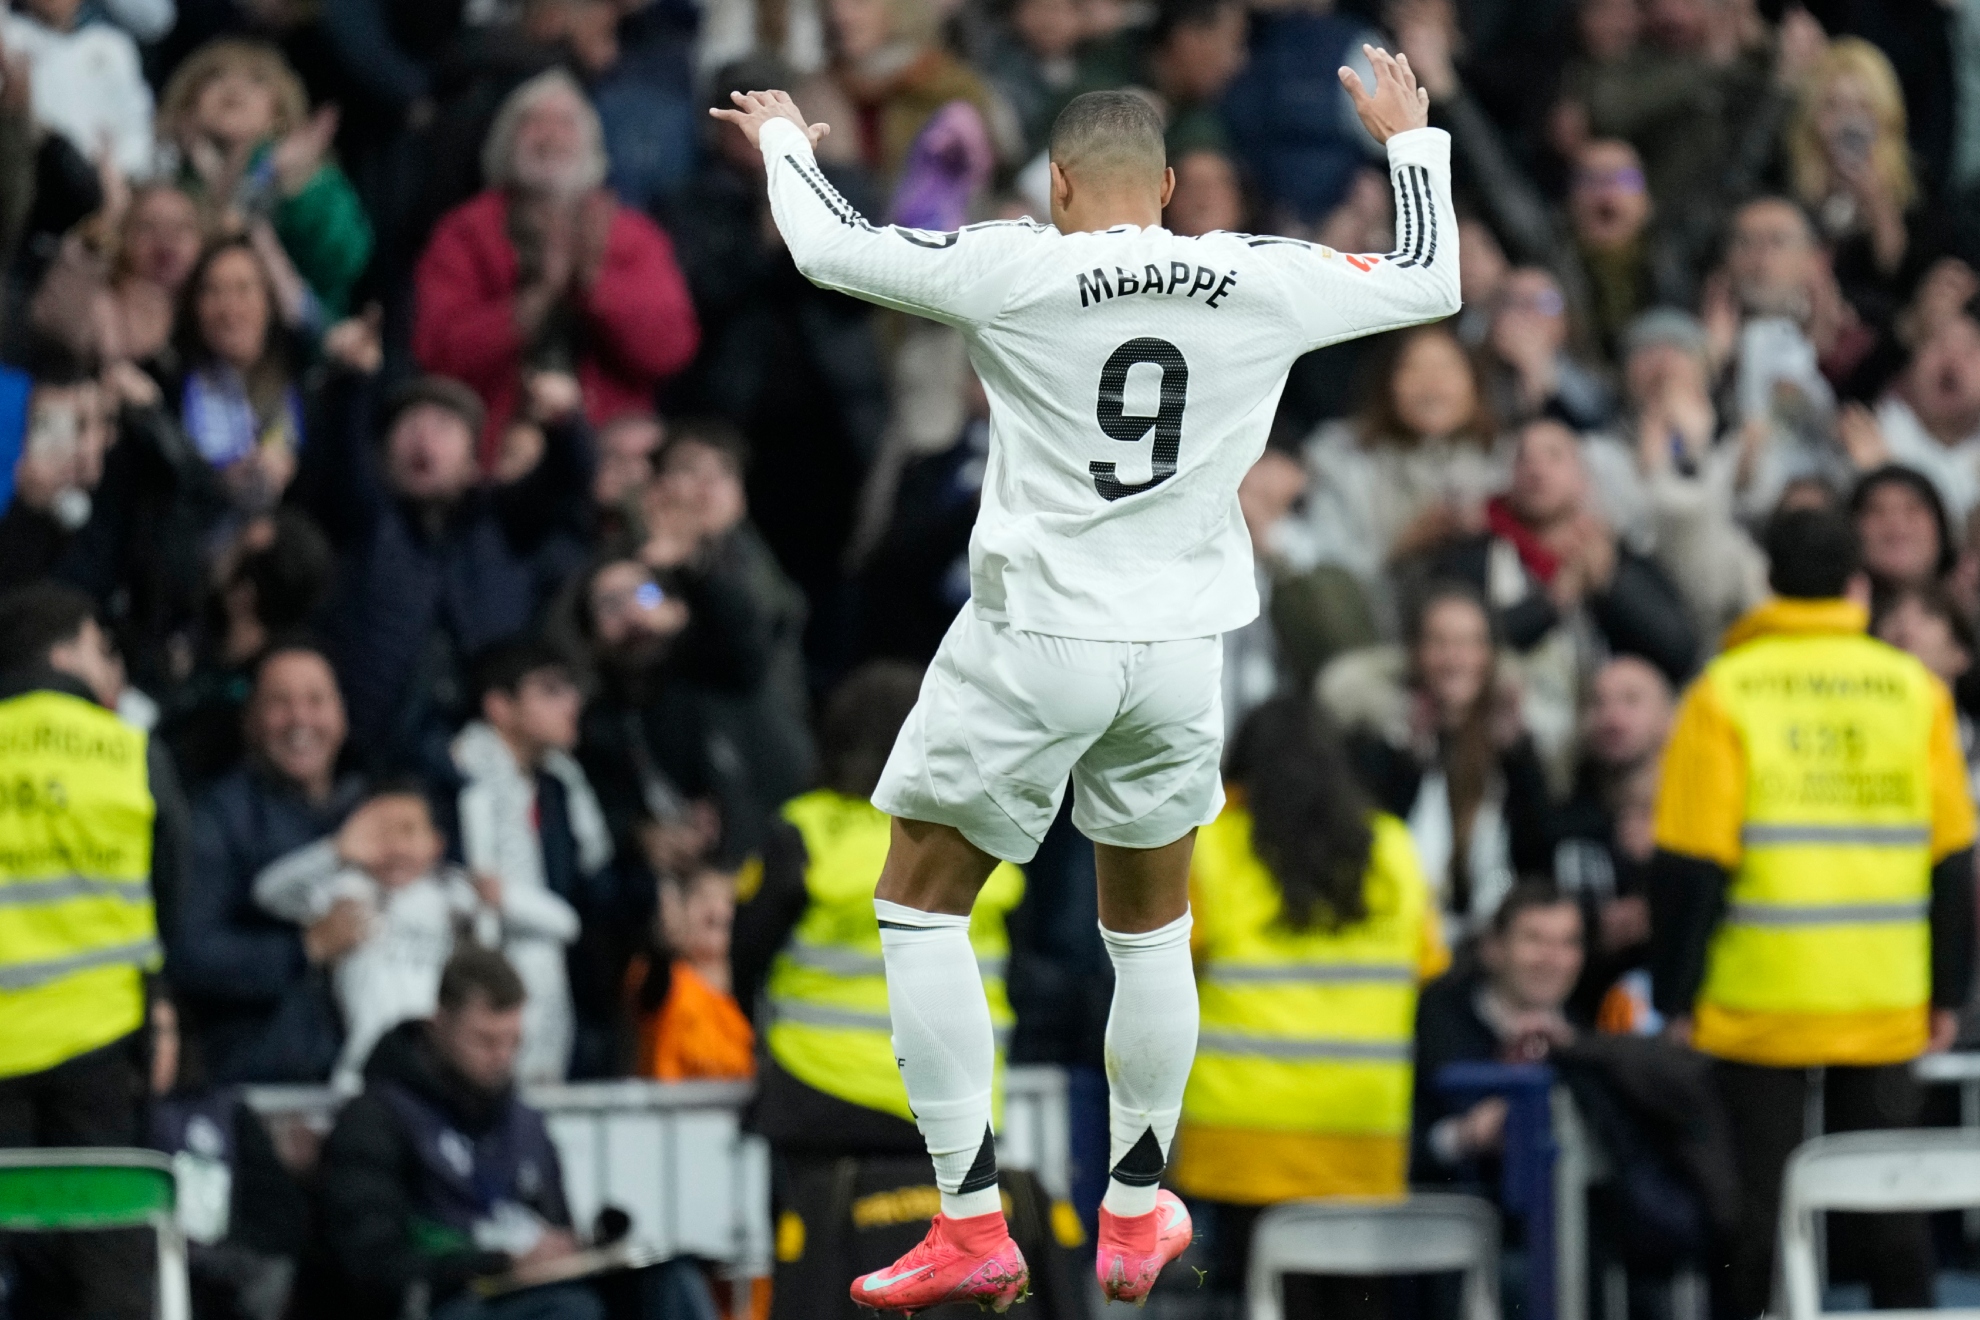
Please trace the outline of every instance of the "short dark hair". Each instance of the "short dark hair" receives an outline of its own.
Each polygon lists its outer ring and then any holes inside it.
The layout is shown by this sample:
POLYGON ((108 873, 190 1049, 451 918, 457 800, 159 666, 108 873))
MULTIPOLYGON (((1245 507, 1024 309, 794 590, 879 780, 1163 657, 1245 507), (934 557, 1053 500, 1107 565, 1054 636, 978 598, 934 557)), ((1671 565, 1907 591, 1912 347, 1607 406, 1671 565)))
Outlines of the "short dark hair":
POLYGON ((308 626, 329 593, 335 567, 334 555, 325 535, 305 513, 284 507, 273 514, 273 536, 269 543, 242 556, 234 570, 233 582, 251 584, 255 590, 255 616, 270 635, 288 636, 308 626))
POLYGON ((1242 0, 1164 0, 1157 8, 1156 17, 1147 32, 1151 48, 1160 49, 1182 28, 1211 26, 1221 19, 1226 11, 1239 5, 1242 0))
POLYGON ((1056 117, 1050 135, 1049 158, 1067 170, 1084 168, 1107 172, 1153 171, 1157 175, 1167 166, 1162 118, 1143 95, 1126 91, 1093 91, 1075 97, 1056 117))
POLYGON ((1495 937, 1504 938, 1510 931, 1515 921, 1525 912, 1567 904, 1575 906, 1579 913, 1579 905, 1574 896, 1556 885, 1554 881, 1545 878, 1521 880, 1510 888, 1494 912, 1491 921, 1491 930, 1495 937))
POLYGON ((1916 469, 1899 463, 1887 463, 1862 475, 1850 493, 1849 512, 1852 518, 1859 517, 1872 494, 1886 486, 1901 486, 1909 489, 1933 516, 1938 539, 1938 552, 1935 570, 1941 577, 1951 572, 1958 559, 1951 520, 1942 497, 1931 479, 1916 469))
POLYGON ((522 1006, 526 997, 524 984, 512 965, 500 952, 467 942, 457 947, 442 971, 437 994, 438 1008, 445 1012, 459 1011, 477 998, 497 1012, 506 1012, 522 1006))
POLYGON ((918 696, 922 672, 915 666, 899 661, 873 661, 859 667, 844 679, 826 702, 819 730, 820 779, 825 787, 850 797, 868 798, 875 789, 894 742, 918 696))
POLYGON ((558 647, 539 635, 530 634, 493 643, 478 653, 471 662, 471 687, 477 706, 492 691, 515 697, 529 675, 552 669, 567 676, 575 672, 572 662, 558 647))
POLYGON ((1861 547, 1853 519, 1835 510, 1791 509, 1778 515, 1768 524, 1764 547, 1769 559, 1769 585, 1778 596, 1794 599, 1831 599, 1843 595, 1850 580, 1861 568, 1861 547))
POLYGON ((739 476, 747 471, 751 454, 747 438, 741 428, 725 418, 698 416, 675 421, 668 426, 666 442, 654 456, 654 468, 664 472, 670 457, 678 447, 687 444, 699 445, 714 450, 725 457, 739 476))
POLYGON ((0 597, 0 673, 47 667, 50 651, 77 639, 86 624, 96 618, 96 606, 89 596, 73 587, 45 580, 19 587, 0 597))
POLYGON ((431 374, 412 378, 399 386, 388 396, 382 415, 381 436, 389 434, 404 413, 417 406, 432 406, 454 414, 464 423, 473 436, 479 437, 486 421, 485 405, 472 388, 461 382, 445 376, 431 374))

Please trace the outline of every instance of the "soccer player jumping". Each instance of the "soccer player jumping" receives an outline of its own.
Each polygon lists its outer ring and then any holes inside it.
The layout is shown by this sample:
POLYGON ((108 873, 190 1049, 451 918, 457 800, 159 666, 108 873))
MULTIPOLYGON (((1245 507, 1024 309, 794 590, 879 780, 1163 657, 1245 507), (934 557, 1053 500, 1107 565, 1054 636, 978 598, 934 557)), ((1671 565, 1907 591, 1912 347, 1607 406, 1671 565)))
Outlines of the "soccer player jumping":
POLYGON ((1075 825, 1095 843, 1101 932, 1117 976, 1104 1047, 1110 1088, 1111 1176, 1101 1208, 1096 1272, 1107 1297, 1138 1302, 1192 1237, 1187 1211, 1160 1183, 1198 1037, 1186 883, 1195 831, 1221 810, 1221 637, 1259 612, 1251 547, 1237 501, 1238 482, 1262 451, 1292 361, 1325 344, 1446 317, 1459 310, 1457 227, 1450 197, 1448 135, 1427 127, 1428 104, 1405 60, 1368 46, 1374 90, 1344 67, 1339 76, 1370 135, 1387 146, 1397 215, 1395 251, 1354 256, 1292 239, 1220 232, 1185 239, 1160 227, 1174 185, 1157 112, 1131 92, 1080 95, 1056 119, 1050 142, 1052 228, 1021 219, 938 233, 869 224, 823 177, 812 151, 829 126, 809 124, 783 91, 742 93, 712 114, 735 124, 763 151, 773 217, 799 269, 816 284, 959 328, 990 402, 991 446, 970 550, 971 598, 943 639, 873 797, 895 820, 876 899, 895 1053, 911 1107, 934 1163, 942 1206, 923 1242, 894 1265, 855 1280, 852 1297, 866 1307, 912 1311, 964 1299, 1006 1310, 1029 1277, 1002 1215, 991 1128, 995 1042, 967 930, 974 897, 999 860, 1030 861, 1073 779, 1075 825))

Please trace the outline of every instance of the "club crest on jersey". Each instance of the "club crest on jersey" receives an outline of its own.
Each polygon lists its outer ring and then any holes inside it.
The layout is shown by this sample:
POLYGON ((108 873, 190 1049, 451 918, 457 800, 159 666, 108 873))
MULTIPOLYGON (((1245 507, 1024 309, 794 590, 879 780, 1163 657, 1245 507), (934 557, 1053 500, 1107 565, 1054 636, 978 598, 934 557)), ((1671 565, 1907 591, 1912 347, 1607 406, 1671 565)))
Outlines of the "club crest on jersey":
POLYGON ((1115 298, 1139 294, 1156 294, 1194 298, 1200 293, 1207 293, 1203 304, 1215 309, 1237 282, 1236 271, 1229 271, 1220 276, 1210 268, 1173 260, 1165 269, 1154 263, 1145 264, 1137 271, 1115 266, 1111 280, 1103 267, 1076 274, 1077 286, 1082 309, 1115 298))

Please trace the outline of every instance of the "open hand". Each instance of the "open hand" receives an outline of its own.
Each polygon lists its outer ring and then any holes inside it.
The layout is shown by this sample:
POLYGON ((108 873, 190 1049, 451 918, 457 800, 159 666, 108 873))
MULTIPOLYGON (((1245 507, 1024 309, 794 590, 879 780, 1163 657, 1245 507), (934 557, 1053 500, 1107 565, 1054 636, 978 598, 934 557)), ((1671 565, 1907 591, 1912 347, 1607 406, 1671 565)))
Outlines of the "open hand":
POLYGON ((1428 126, 1429 92, 1418 86, 1406 56, 1394 56, 1372 45, 1364 44, 1363 49, 1372 66, 1375 82, 1372 94, 1365 89, 1358 74, 1346 66, 1340 68, 1338 75, 1364 126, 1377 143, 1385 144, 1394 134, 1428 126))
POLYGON ((741 129, 752 146, 758 146, 761 127, 773 119, 786 119, 804 131, 814 147, 830 133, 829 124, 809 125, 789 95, 779 89, 761 92, 732 92, 731 96, 738 109, 714 107, 710 109, 711 116, 735 124, 741 129))

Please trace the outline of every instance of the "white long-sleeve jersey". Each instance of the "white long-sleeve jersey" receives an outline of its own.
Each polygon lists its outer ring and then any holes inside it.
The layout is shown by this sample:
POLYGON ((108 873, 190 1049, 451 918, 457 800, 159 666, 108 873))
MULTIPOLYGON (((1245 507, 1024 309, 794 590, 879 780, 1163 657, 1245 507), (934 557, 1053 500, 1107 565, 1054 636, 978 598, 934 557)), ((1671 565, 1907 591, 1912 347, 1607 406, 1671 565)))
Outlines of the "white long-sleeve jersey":
POLYGON ((1235 495, 1241 478, 1263 450, 1288 369, 1298 356, 1329 343, 1447 317, 1459 309, 1457 226, 1450 195, 1448 134, 1432 128, 1397 134, 1387 144, 1397 212, 1396 250, 1379 256, 1348 255, 1297 240, 1219 232, 1195 238, 1134 226, 1071 235, 1027 220, 991 222, 944 234, 869 224, 827 182, 801 129, 774 119, 760 133, 773 216, 799 268, 813 283, 958 327, 990 401, 991 449, 970 550, 972 602, 979 615, 1026 631, 1094 640, 1155 641, 1212 635, 1240 627, 1258 613, 1251 546, 1235 495))

